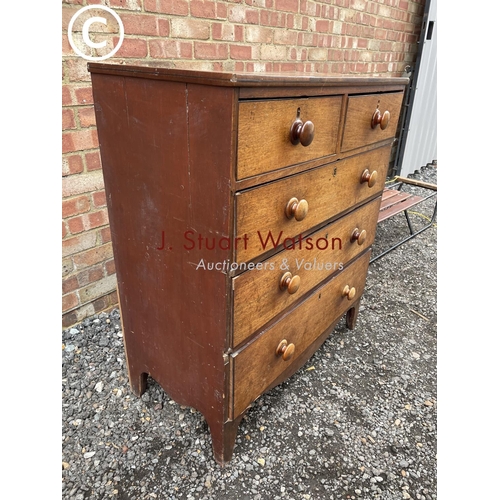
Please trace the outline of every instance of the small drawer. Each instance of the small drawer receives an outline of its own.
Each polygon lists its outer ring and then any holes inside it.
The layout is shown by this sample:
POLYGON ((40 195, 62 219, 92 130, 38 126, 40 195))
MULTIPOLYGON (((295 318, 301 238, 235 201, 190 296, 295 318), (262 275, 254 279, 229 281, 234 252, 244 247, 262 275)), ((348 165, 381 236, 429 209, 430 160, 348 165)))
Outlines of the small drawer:
POLYGON ((343 269, 350 261, 369 247, 374 240, 381 199, 379 197, 313 234, 294 243, 290 241, 284 250, 233 279, 234 312, 233 323, 233 347, 237 346, 282 311, 297 301, 329 276, 343 269))
POLYGON ((334 154, 336 150, 341 108, 341 97, 320 97, 314 98, 256 101, 244 101, 239 104, 238 129, 237 179, 239 180, 292 165, 334 154))
POLYGON ((348 103, 341 150, 343 152, 394 137, 397 128, 403 96, 403 92, 379 94, 354 96, 348 97, 348 103))
POLYGON ((377 149, 301 173, 237 193, 235 197, 236 209, 236 231, 238 244, 235 251, 235 258, 238 263, 249 261, 263 253, 278 247, 285 238, 292 238, 308 232, 337 215, 358 204, 375 196, 383 190, 391 147, 388 145, 377 149))
POLYGON ((234 361, 234 392, 233 415, 238 416, 285 371, 295 359, 309 347, 313 341, 329 329, 361 296, 364 290, 366 275, 369 263, 370 251, 367 251, 339 274, 325 284, 298 306, 240 351, 232 354, 234 361))

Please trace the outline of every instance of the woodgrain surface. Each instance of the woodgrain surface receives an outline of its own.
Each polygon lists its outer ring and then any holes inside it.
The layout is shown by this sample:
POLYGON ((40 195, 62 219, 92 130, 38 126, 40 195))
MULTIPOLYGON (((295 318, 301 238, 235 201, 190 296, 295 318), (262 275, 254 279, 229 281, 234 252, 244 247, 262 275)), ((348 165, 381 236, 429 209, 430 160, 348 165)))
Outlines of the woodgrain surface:
POLYGON ((241 179, 312 159, 334 154, 336 149, 342 97, 325 97, 323 98, 313 98, 241 102, 239 106, 238 135, 237 179, 241 179), (294 145, 290 141, 289 135, 291 126, 297 116, 297 111, 300 107, 300 117, 303 122, 310 121, 314 124, 314 138, 310 146, 294 145))
POLYGON ((221 87, 204 87, 195 85, 116 76, 93 75, 93 89, 117 278, 130 384, 136 395, 145 391, 145 374, 151 375, 176 402, 194 407, 203 413, 211 429, 216 458, 221 461, 230 451, 222 430, 227 419, 227 380, 223 354, 227 347, 228 290, 230 282, 225 274, 196 270, 196 264, 201 257, 222 261, 229 257, 229 251, 217 248, 209 252, 184 250, 186 230, 193 228, 203 234, 229 235, 232 224, 231 212, 222 209, 231 203, 230 183, 233 143, 233 89, 221 87), (206 132, 215 124, 219 132, 215 138, 206 132), (165 235, 165 248, 161 249, 163 231, 165 235))
MULTIPOLYGON (((342 76, 293 74, 265 75, 173 70, 157 64, 139 66, 90 63, 94 101, 116 269, 130 386, 138 396, 145 391, 148 373, 178 403, 194 407, 204 414, 211 433, 215 459, 222 465, 230 460, 241 415, 256 397, 296 371, 311 356, 346 311, 349 327, 354 327, 366 275, 382 191, 403 90, 408 79, 378 78, 353 78, 342 76), (314 139, 309 146, 290 144, 289 128, 296 119, 299 106, 301 120, 314 122, 314 139), (275 263, 275 271, 257 268, 234 277, 235 272, 219 268, 197 269, 202 261, 218 264, 233 262, 275 263), (377 106, 391 113, 391 125, 385 130, 371 129, 371 118, 377 106), (283 239, 300 237, 306 242, 302 249, 283 249, 283 239), (379 173, 373 186, 360 182, 363 170, 379 173), (367 234, 352 242, 349 238, 356 227, 367 234), (283 279, 282 259, 288 258, 290 275, 283 279), (317 265, 327 254, 332 268, 317 265), (299 269, 296 259, 317 267, 299 269), (188 232, 193 240, 201 244, 186 247, 188 232), (241 239, 236 249, 226 243, 241 239), (314 233, 311 249, 305 239, 314 233), (284 212, 289 203, 290 219, 284 212)), ((307 133, 299 137, 307 145, 307 133)))
POLYGON ((308 242, 305 237, 301 244, 295 244, 295 249, 286 249, 263 262, 261 269, 253 269, 242 274, 233 279, 234 299, 233 346, 237 346, 282 311, 296 302, 330 275, 339 271, 339 264, 344 267, 355 257, 370 246, 374 240, 380 201, 379 197, 311 235, 310 240, 312 249, 308 249, 308 242), (296 293, 290 294, 285 290, 280 289, 280 279, 287 270, 294 276, 300 276, 300 285, 296 293), (350 241, 354 228, 367 231, 367 236, 362 245, 350 241), (317 248, 323 248, 326 242, 330 243, 328 248, 323 250, 317 248))
POLYGON ((369 144, 371 144, 394 136, 397 128, 403 95, 403 92, 355 96, 350 96, 348 100, 346 119, 345 123, 341 150, 346 151, 369 144), (385 130, 381 130, 380 125, 372 130, 371 125, 372 117, 377 108, 383 113, 388 110, 391 116, 389 124, 385 130))
POLYGON ((282 339, 295 345, 294 357, 299 357, 317 337, 333 324, 336 318, 352 307, 354 303, 341 295, 345 285, 356 287, 358 298, 363 293, 369 261, 370 251, 367 251, 339 274, 322 286, 299 306, 295 308, 242 350, 233 354, 234 360, 234 416, 239 415, 253 401, 269 387, 275 379, 279 377, 281 372, 286 370, 294 358, 286 362, 280 357, 276 356, 275 351, 282 339))
POLYGON ((321 167, 252 189, 236 194, 236 229, 238 237, 243 238, 247 236, 248 244, 238 246, 236 252, 237 262, 248 261, 269 250, 270 240, 264 245, 270 233, 276 241, 282 231, 282 238, 293 237, 306 232, 351 207, 378 194, 384 186, 391 146, 387 146, 321 167), (286 218, 285 211, 288 202, 293 196, 299 200, 306 199, 309 206, 307 216, 301 221, 286 218), (361 173, 367 169, 378 172, 377 181, 373 187, 368 187, 367 183, 360 184, 361 173))

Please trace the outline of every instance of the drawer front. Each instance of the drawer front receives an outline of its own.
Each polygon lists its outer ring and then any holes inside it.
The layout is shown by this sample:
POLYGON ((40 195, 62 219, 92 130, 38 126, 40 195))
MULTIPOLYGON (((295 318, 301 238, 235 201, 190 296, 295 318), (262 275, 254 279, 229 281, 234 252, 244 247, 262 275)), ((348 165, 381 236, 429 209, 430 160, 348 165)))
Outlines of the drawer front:
POLYGON ((378 94, 349 97, 345 124, 341 150, 346 151, 367 145, 393 137, 396 132, 403 96, 403 91, 398 93, 378 94), (372 119, 377 110, 382 123, 375 124, 375 119, 372 129, 372 119), (386 123, 388 117, 388 123, 386 123))
POLYGON ((238 129, 237 177, 238 180, 279 169, 283 167, 334 154, 336 150, 341 108, 341 97, 312 98, 240 102, 239 104, 238 129), (291 127, 299 117, 302 123, 296 125, 296 144, 292 144, 290 137, 291 127), (310 125, 306 122, 311 122, 315 128, 311 144, 305 146, 301 143, 310 140, 310 125))
POLYGON ((275 316, 295 302, 332 274, 341 270, 355 257, 369 247, 374 240, 381 199, 379 197, 295 244, 287 243, 287 248, 248 271, 233 279, 234 301, 233 336, 233 347, 242 343, 252 334, 271 320, 275 316))
POLYGON ((325 221, 381 192, 384 186, 391 146, 381 148, 340 161, 238 193, 235 197, 236 209, 236 234, 239 239, 236 248, 236 259, 239 263, 248 261, 282 243, 285 238, 292 238, 311 230, 325 221), (362 183, 363 174, 368 175, 362 183), (306 214, 304 208, 306 203, 308 207, 306 214), (296 211, 291 210, 295 205, 296 211))
POLYGON ((337 319, 350 308, 363 293, 370 254, 369 250, 353 262, 338 275, 317 290, 314 294, 272 326, 254 341, 234 356, 234 404, 233 413, 235 417, 245 410, 247 406, 266 390, 279 375, 288 368, 291 362, 309 347, 311 343, 335 323, 337 319), (289 344, 294 344, 295 350, 293 356, 286 362, 281 355, 276 355, 276 350, 284 339, 289 344), (343 294, 346 286, 355 289, 355 296, 350 299, 343 294))

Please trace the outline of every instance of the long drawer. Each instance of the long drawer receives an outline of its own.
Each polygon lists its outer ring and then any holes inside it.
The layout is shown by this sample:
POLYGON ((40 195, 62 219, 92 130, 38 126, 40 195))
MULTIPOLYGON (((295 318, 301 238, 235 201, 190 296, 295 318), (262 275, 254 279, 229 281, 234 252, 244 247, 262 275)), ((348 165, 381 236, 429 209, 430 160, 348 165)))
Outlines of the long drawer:
POLYGON ((367 270, 371 252, 368 250, 340 273, 322 286, 302 303, 241 350, 232 354, 234 361, 234 391, 233 414, 238 415, 276 380, 288 367, 312 342, 333 325, 336 320, 351 307, 355 300, 361 296, 364 290, 367 270))
POLYGON ((374 200, 321 229, 307 238, 287 242, 287 248, 233 279, 234 310, 233 327, 233 347, 240 344, 279 313, 297 301, 329 276, 345 267, 350 261, 373 244, 381 199, 379 196, 374 200))
POLYGON ((273 248, 272 240, 296 237, 309 231, 353 206, 357 205, 381 192, 384 186, 391 146, 390 145, 359 155, 355 156, 269 183, 259 187, 236 193, 235 199, 236 209, 236 233, 240 243, 236 248, 236 262, 246 262, 273 248))

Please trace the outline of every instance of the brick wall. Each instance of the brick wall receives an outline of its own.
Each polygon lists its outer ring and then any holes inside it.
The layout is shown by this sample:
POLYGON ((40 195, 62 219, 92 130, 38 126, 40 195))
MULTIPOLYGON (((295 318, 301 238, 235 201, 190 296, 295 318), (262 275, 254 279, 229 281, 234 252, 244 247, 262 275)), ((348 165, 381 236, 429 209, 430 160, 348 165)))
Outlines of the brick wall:
POLYGON ((146 60, 168 61, 173 67, 226 71, 297 71, 401 76, 405 66, 415 59, 425 0, 99 0, 63 0, 62 28, 63 32, 62 134, 62 221, 63 327, 68 327, 86 317, 117 305, 116 282, 89 75, 86 68, 87 61, 75 54, 68 41, 67 29, 73 14, 86 5, 100 4, 113 8, 123 21, 125 36, 122 47, 108 62, 138 62, 146 60))

